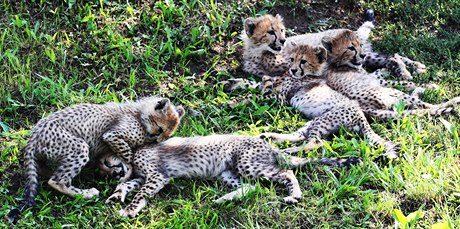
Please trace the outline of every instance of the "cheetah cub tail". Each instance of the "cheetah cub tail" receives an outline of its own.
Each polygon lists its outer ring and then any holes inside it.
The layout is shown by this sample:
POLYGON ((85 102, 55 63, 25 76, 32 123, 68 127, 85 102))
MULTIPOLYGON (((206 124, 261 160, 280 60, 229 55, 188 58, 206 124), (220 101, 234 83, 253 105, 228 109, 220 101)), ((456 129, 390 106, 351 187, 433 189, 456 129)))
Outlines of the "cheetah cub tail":
POLYGON ((318 159, 318 162, 321 164, 329 166, 340 167, 349 167, 353 165, 361 164, 363 163, 361 159, 359 157, 353 156, 352 157, 344 158, 324 158, 318 159))
POLYGON ((350 167, 354 165, 362 164, 362 160, 359 157, 353 156, 346 158, 312 158, 308 159, 294 156, 286 156, 286 154, 282 153, 284 159, 287 163, 289 167, 294 168, 298 168, 304 166, 308 164, 319 164, 328 166, 339 167, 350 167))
MULTIPOLYGON (((26 181, 26 186, 23 203, 16 208, 12 209, 7 215, 7 219, 10 223, 14 224, 21 211, 26 208, 29 208, 35 205, 35 198, 38 194, 37 187, 38 189, 38 165, 36 159, 33 143, 29 143, 24 150, 24 154, 26 169, 27 180, 26 181)), ((31 138, 33 138, 33 134, 32 132, 31 138)), ((29 141, 32 142, 34 141, 29 141)))

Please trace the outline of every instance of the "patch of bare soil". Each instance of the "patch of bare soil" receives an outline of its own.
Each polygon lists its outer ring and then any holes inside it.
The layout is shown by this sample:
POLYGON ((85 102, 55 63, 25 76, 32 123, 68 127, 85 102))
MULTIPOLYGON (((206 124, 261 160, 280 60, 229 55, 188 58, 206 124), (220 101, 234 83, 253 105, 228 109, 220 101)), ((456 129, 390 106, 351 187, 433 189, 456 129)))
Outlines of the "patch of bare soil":
POLYGON ((5 173, 8 173, 7 176, 10 177, 11 182, 11 186, 8 187, 8 195, 16 195, 19 188, 23 186, 23 184, 22 182, 24 179, 23 175, 19 172, 14 172, 8 171, 5 173))
POLYGON ((304 7, 280 6, 274 7, 270 14, 280 14, 284 19, 287 28, 293 29, 298 33, 312 32, 312 30, 317 29, 318 25, 325 21, 334 21, 334 28, 358 28, 362 22, 365 10, 358 2, 352 1, 316 1, 304 7))

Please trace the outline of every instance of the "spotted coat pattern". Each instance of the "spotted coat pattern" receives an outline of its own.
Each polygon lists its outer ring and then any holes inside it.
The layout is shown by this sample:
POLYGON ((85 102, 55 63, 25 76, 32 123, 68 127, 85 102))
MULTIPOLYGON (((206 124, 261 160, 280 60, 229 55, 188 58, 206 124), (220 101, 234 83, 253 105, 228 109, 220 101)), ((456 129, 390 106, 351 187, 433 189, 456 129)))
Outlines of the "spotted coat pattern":
MULTIPOLYGON (((311 163, 318 163, 333 166, 347 166, 360 162, 359 158, 354 157, 345 159, 330 158, 314 159, 307 159, 288 155, 259 138, 255 137, 234 135, 212 135, 186 138, 171 138, 161 143, 143 146, 135 152, 134 166, 136 178, 117 186, 114 194, 108 198, 107 202, 123 201, 128 193, 135 189, 140 189, 129 205, 119 212, 121 216, 134 217, 147 203, 146 198, 155 196, 171 179, 176 177, 209 179, 219 177, 229 186, 236 190, 214 201, 218 203, 239 198, 254 187, 241 183, 241 178, 263 178, 286 185, 289 194, 282 200, 289 203, 297 203, 302 194, 299 184, 292 170, 288 169, 283 169, 281 165, 285 165, 289 168, 296 168, 311 163)), ((122 161, 112 156, 103 158, 101 165, 114 167, 122 161)))
POLYGON ((88 189, 81 189, 72 185, 72 180, 88 162, 107 152, 113 153, 127 163, 128 171, 122 178, 123 182, 131 176, 133 159, 132 148, 148 142, 158 142, 167 139, 176 129, 184 112, 183 107, 176 107, 170 103, 169 99, 157 97, 148 97, 135 102, 120 103, 92 104, 83 104, 69 107, 54 113, 47 117, 40 120, 32 130, 29 140, 24 151, 25 167, 27 178, 26 182, 25 201, 24 205, 12 211, 9 216, 12 221, 23 207, 30 207, 34 205, 34 200, 37 195, 38 177, 38 161, 43 161, 47 164, 54 164, 53 172, 48 184, 55 189, 65 194, 72 196, 82 194, 84 198, 90 198, 99 194, 98 190, 94 188, 88 189))
POLYGON ((429 114, 434 115, 440 115, 455 112, 454 108, 460 99, 456 98, 442 104, 434 105, 425 102, 419 99, 417 95, 409 95, 399 90, 387 86, 398 84, 402 85, 409 89, 417 89, 416 85, 410 82, 404 81, 392 81, 383 79, 383 72, 379 71, 372 73, 368 73, 361 68, 356 57, 362 55, 363 50, 360 46, 360 42, 356 35, 350 31, 346 31, 334 37, 328 37, 323 40, 323 46, 328 49, 328 71, 324 74, 330 87, 351 99, 358 101, 364 112, 370 116, 379 119, 387 119, 396 118, 409 115, 429 114), (405 103, 407 110, 400 114, 392 108, 401 101, 405 103))

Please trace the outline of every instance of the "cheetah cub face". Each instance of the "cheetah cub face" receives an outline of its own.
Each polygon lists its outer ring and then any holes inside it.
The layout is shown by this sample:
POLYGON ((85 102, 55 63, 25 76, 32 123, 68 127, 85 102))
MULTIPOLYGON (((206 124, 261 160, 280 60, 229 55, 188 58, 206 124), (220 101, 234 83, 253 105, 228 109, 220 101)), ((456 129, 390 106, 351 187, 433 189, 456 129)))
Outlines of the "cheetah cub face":
POLYGON ((104 155, 98 159, 99 163, 97 165, 100 170, 101 174, 109 175, 110 176, 116 179, 119 179, 125 176, 129 171, 129 167, 118 157, 114 155, 104 155))
POLYGON ((146 129, 147 134, 146 138, 146 142, 160 142, 165 140, 169 138, 175 131, 179 125, 182 117, 185 113, 184 109, 180 106, 175 106, 171 103, 169 99, 164 99, 154 105, 150 106, 144 106, 141 110, 141 119, 146 129))
POLYGON ((244 28, 245 32, 251 43, 257 47, 262 50, 268 50, 271 52, 276 54, 280 52, 286 40, 285 33, 285 28, 282 17, 279 15, 274 16, 270 15, 265 15, 265 16, 254 18, 249 18, 245 20, 244 24, 244 28))
POLYGON ((293 40, 287 49, 283 51, 283 54, 290 63, 289 73, 292 77, 297 79, 301 79, 307 76, 320 76, 324 73, 327 63, 327 52, 325 48, 320 46, 314 47, 307 45, 297 45, 293 40))
POLYGON ((326 49, 328 53, 328 61, 332 66, 339 67, 344 66, 352 68, 357 69, 361 68, 365 55, 362 45, 357 36, 352 30, 347 30, 333 37, 324 37, 322 40, 322 44, 326 49))

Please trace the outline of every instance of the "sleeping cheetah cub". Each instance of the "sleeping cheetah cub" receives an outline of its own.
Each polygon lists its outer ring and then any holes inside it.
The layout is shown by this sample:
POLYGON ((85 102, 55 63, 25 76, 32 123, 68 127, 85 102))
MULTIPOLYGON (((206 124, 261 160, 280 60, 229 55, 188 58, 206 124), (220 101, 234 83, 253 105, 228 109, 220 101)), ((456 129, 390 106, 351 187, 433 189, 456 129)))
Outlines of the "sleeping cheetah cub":
MULTIPOLYGON (((441 104, 433 105, 422 101, 415 95, 410 95, 393 88, 386 86, 392 82, 383 79, 379 72, 368 73, 361 69, 363 50, 360 45, 360 41, 354 32, 346 30, 341 33, 333 37, 324 37, 322 40, 323 46, 328 50, 328 70, 324 74, 328 85, 335 90, 345 95, 349 98, 358 101, 364 112, 372 117, 379 119, 389 119, 407 115, 422 114, 440 115, 455 112, 455 107, 460 102, 460 98, 456 97, 450 101, 441 104), (393 107, 402 100, 408 109, 403 114, 399 114, 393 110, 393 107)), ((405 86, 414 87, 409 81, 405 86)))
MULTIPOLYGON (((148 142, 160 142, 168 138, 178 126, 185 109, 177 107, 170 103, 169 99, 157 97, 149 97, 134 102, 120 103, 108 103, 100 105, 92 104, 83 104, 69 107, 54 113, 47 117, 40 120, 32 130, 26 147, 24 151, 25 167, 27 178, 24 205, 11 211, 8 216, 12 222, 23 208, 34 206, 37 194, 39 161, 43 161, 48 165, 53 162, 56 166, 48 184, 59 192, 72 196, 82 194, 84 199, 99 195, 99 191, 94 188, 88 189, 82 189, 72 186, 71 181, 89 161, 108 151, 112 152, 124 161, 129 169, 133 160, 132 148, 148 142)), ((130 178, 132 169, 129 170, 121 180, 125 181, 130 178)))
MULTIPOLYGON (((288 155, 259 138, 247 136, 229 135, 211 135, 186 138, 176 137, 157 144, 143 146, 135 152, 134 165, 136 178, 118 185, 113 195, 108 198, 106 202, 124 201, 127 194, 134 189, 141 189, 135 195, 132 202, 124 209, 119 212, 122 217, 135 217, 141 209, 146 206, 146 198, 155 196, 172 178, 178 177, 211 179, 209 178, 221 177, 226 184, 237 190, 227 194, 214 201, 219 203, 224 201, 237 199, 244 195, 247 191, 255 187, 245 184, 241 184, 241 178, 263 178, 286 185, 289 195, 283 198, 284 202, 297 203, 302 194, 299 184, 292 170, 282 168, 282 164, 289 168, 297 168, 313 162, 333 166, 348 166, 360 162, 359 158, 353 157, 346 159, 327 158, 317 159, 307 159, 288 155)), ((110 171, 110 168, 119 167, 122 162, 115 156, 107 156, 100 160, 100 166, 105 167, 103 171, 110 171)))
MULTIPOLYGON (((295 107, 307 117, 313 119, 309 124, 300 130, 301 135, 294 133, 296 137, 282 138, 280 135, 269 133, 264 134, 261 136, 273 138, 277 141, 289 140, 292 142, 307 140, 307 144, 303 148, 308 149, 316 148, 321 144, 317 141, 337 131, 342 127, 351 130, 361 130, 369 140, 371 145, 383 145, 389 158, 398 158, 397 145, 389 141, 383 139, 373 131, 359 105, 356 101, 350 99, 329 87, 326 80, 322 77, 322 73, 326 70, 327 64, 327 53, 326 49, 320 46, 314 47, 307 45, 292 45, 284 51, 285 58, 290 61, 291 68, 282 75, 277 77, 263 76, 263 91, 261 97, 265 99, 275 98, 279 102, 295 107)), ((232 105, 238 102, 234 101, 232 105)))

